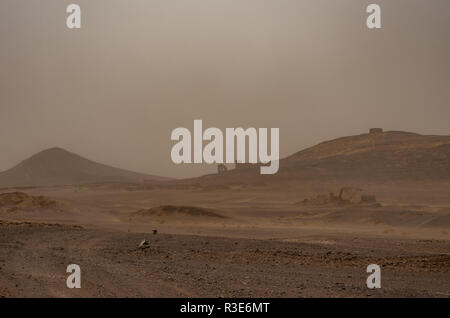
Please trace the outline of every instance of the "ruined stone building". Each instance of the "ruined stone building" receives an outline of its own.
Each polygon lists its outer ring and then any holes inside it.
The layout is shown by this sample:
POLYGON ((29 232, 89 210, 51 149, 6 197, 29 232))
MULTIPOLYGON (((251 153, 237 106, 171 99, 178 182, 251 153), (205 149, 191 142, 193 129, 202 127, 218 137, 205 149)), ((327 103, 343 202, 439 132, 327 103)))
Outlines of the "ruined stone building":
POLYGON ((228 170, 227 166, 224 164, 219 164, 217 168, 219 176, 220 175, 225 174, 228 170))
POLYGON ((381 128, 371 128, 369 131, 370 134, 381 133, 383 132, 383 129, 381 128))

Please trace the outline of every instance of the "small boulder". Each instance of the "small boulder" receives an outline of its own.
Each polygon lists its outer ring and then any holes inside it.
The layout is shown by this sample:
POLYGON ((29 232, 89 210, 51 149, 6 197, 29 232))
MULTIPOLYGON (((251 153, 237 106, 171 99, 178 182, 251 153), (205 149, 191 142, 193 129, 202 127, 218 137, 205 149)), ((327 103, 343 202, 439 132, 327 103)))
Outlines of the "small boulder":
POLYGON ((138 248, 142 250, 146 249, 150 247, 150 244, 148 240, 142 240, 144 241, 140 241, 142 242, 140 243, 138 248))
POLYGON ((353 187, 343 187, 340 191, 339 197, 343 202, 352 203, 361 203, 362 189, 353 187))

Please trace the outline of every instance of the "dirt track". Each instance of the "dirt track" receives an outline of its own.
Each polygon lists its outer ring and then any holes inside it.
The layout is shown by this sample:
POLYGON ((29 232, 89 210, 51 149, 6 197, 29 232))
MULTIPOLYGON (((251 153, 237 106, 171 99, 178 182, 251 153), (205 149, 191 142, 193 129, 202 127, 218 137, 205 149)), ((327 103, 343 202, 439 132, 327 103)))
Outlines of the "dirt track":
POLYGON ((208 237, 187 235, 147 234, 105 231, 97 229, 84 229, 72 226, 2 222, 0 226, 0 296, 7 297, 323 297, 450 297, 450 248, 447 241, 429 240, 396 240, 394 245, 389 239, 374 239, 346 236, 321 238, 317 235, 312 243, 208 237), (372 263, 382 265, 382 290, 369 290, 365 285, 366 275, 365 268, 372 263), (80 265, 82 270, 82 288, 70 290, 66 286, 66 266, 73 263, 80 265), (136 248, 143 238, 150 240, 150 248, 142 251, 136 248), (327 244, 332 238, 337 244, 327 244))

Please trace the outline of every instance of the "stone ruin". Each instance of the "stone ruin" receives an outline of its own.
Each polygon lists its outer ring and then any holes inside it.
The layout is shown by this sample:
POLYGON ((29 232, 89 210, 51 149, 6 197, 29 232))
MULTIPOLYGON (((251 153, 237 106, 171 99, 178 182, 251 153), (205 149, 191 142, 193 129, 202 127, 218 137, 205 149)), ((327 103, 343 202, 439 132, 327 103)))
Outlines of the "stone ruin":
POLYGON ((307 205, 336 205, 357 204, 361 204, 376 203, 376 195, 371 195, 363 194, 363 190, 359 188, 353 187, 344 187, 340 189, 338 196, 331 191, 328 195, 324 194, 320 194, 303 200, 300 204, 307 205))
POLYGON ((383 132, 383 129, 381 128, 371 128, 369 131, 370 134, 381 133, 383 132))
POLYGON ((361 198, 361 203, 374 203, 378 202, 376 200, 376 196, 374 195, 362 195, 361 198))
POLYGON ((338 197, 341 201, 351 203, 357 203, 361 202, 362 193, 362 189, 353 187, 344 187, 340 189, 339 195, 338 197))
POLYGON ((227 166, 224 164, 219 164, 217 168, 219 176, 220 175, 221 175, 225 174, 228 170, 227 166))

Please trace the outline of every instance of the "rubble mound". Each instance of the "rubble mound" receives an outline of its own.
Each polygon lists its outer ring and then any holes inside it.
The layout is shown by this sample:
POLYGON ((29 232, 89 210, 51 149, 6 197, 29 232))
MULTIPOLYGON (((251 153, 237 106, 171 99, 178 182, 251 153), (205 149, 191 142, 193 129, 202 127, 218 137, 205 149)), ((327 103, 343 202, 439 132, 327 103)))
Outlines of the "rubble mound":
POLYGON ((353 204, 372 203, 376 203, 376 196, 372 195, 363 194, 363 190, 359 188, 353 187, 344 187, 339 190, 339 195, 335 195, 332 191, 328 195, 324 194, 319 194, 309 198, 304 199, 300 204, 307 205, 319 206, 322 205, 344 205, 353 204))
POLYGON ((0 209, 5 209, 9 211, 13 211, 19 209, 42 208, 52 208, 57 205, 56 201, 46 197, 42 196, 32 196, 25 193, 19 192, 14 192, 10 193, 0 193, 0 209))

